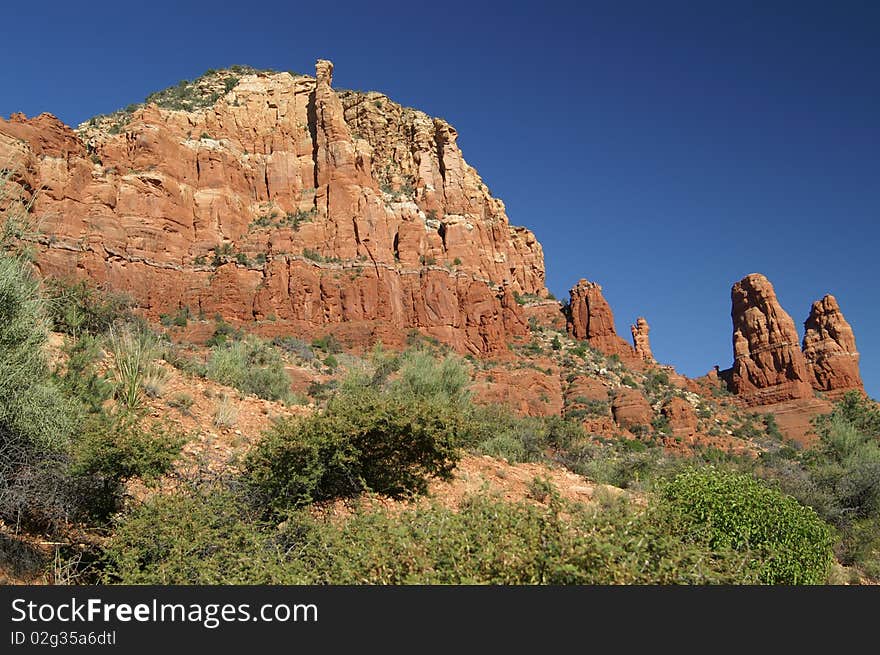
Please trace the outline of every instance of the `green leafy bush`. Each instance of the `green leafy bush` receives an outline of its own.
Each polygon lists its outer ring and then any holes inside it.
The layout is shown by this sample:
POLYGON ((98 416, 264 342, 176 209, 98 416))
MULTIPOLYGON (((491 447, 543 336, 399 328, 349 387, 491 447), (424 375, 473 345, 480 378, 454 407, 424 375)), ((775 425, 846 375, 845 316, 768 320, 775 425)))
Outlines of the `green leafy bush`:
POLYGON ((366 490, 393 496, 425 492, 430 477, 448 478, 458 459, 458 449, 465 426, 465 419, 450 405, 418 398, 409 398, 365 389, 334 396, 324 414, 281 421, 270 430, 248 456, 245 467, 247 479, 260 503, 276 511, 299 506, 315 501, 356 495, 366 490))
POLYGON ((229 492, 203 493, 198 490, 186 489, 182 494, 158 494, 145 504, 118 519, 106 550, 103 582, 130 584, 268 584, 279 580, 274 565, 280 557, 273 552, 269 538, 260 525, 245 520, 243 505, 229 492))
POLYGON ((511 502, 488 496, 468 496, 457 510, 434 504, 393 512, 362 508, 349 518, 329 523, 303 512, 291 513, 277 528, 254 521, 241 502, 228 493, 158 496, 121 519, 107 549, 105 581, 132 584, 662 584, 754 583, 758 576, 741 552, 713 549, 681 539, 659 515, 620 503, 595 511, 559 501, 551 492, 549 503, 511 502))
POLYGON ((279 352, 264 341, 254 338, 249 338, 245 340, 223 343, 213 347, 206 371, 207 378, 226 385, 231 386, 247 394, 253 394, 265 399, 287 401, 291 400, 290 379, 285 370, 285 363, 279 352))
POLYGON ((136 477, 149 484, 168 471, 180 452, 184 439, 181 435, 159 424, 155 424, 148 430, 144 430, 140 417, 133 414, 123 414, 115 416, 100 414, 90 418, 85 422, 72 446, 70 472, 80 490, 79 506, 90 518, 103 520, 119 508, 124 482, 136 477))
POLYGON ((832 559, 833 534, 831 530, 812 509, 803 507, 795 499, 767 486, 748 475, 720 471, 710 468, 689 470, 676 476, 663 486, 661 492, 664 508, 678 529, 694 542, 705 543, 712 549, 728 549, 746 554, 757 561, 760 582, 770 584, 820 584, 825 582, 832 559))

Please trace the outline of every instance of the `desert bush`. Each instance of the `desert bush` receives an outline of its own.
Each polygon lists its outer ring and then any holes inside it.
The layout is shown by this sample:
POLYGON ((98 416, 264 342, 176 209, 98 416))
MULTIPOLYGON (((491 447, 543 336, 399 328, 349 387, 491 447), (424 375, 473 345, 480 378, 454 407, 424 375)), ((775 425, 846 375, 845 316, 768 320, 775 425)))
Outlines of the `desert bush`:
POLYGON ((278 581, 273 565, 278 558, 272 549, 265 530, 260 525, 247 520, 244 507, 235 496, 225 491, 212 493, 194 489, 187 489, 178 494, 158 494, 144 504, 118 517, 106 550, 103 577, 104 583, 143 584, 266 584, 278 581))
POLYGON ((692 541, 706 544, 713 549, 727 549, 747 554, 757 568, 759 581, 770 584, 822 584, 826 579, 832 559, 833 534, 831 530, 812 509, 800 505, 795 499, 767 486, 748 475, 719 471, 709 467, 684 472, 669 480, 661 489, 662 507, 672 524, 692 541))
POLYGON ((429 399, 456 404, 464 404, 470 399, 468 388, 470 381, 469 371, 460 358, 450 355, 438 361, 430 352, 413 348, 404 353, 395 364, 398 369, 399 377, 392 384, 391 388, 394 393, 425 399, 429 399))
POLYGON ((106 373, 98 374, 97 365, 105 356, 99 339, 83 332, 77 339, 66 339, 64 349, 67 359, 66 365, 62 371, 55 371, 56 380, 66 394, 78 400, 87 411, 95 413, 102 410, 103 403, 114 395, 115 388, 112 379, 106 373))
POLYGON ((224 493, 158 496, 121 518, 107 548, 105 581, 133 584, 659 584, 752 583, 758 578, 743 553, 688 542, 674 533, 660 515, 619 502, 598 512, 560 501, 549 492, 546 506, 477 495, 466 498, 457 510, 434 503, 396 512, 360 507, 350 518, 327 522, 303 512, 290 513, 278 527, 257 523, 234 494, 224 493))
POLYGON ((206 341, 205 345, 209 347, 219 346, 231 341, 241 340, 244 336, 244 332, 227 323, 221 318, 216 324, 215 330, 211 338, 206 341))
POLYGON ((364 389, 335 396, 321 415, 283 420, 270 429, 247 458, 245 469, 248 482, 259 502, 274 511, 300 506, 314 501, 353 496, 367 490, 391 496, 401 496, 425 491, 430 477, 448 478, 458 458, 458 449, 467 421, 450 405, 417 398, 410 398, 364 389))
POLYGON ((98 414, 89 418, 82 426, 73 444, 69 471, 79 495, 77 504, 87 517, 94 520, 104 520, 119 507, 122 497, 123 483, 135 477, 149 484, 167 472, 178 455, 184 442, 184 436, 158 422, 146 429, 140 416, 130 413, 122 413, 117 415, 98 414))
POLYGON ((146 367, 143 376, 142 385, 144 393, 151 398, 159 398, 164 394, 166 382, 169 376, 166 369, 154 363, 146 367))
POLYGON ((126 294, 97 287, 92 282, 84 280, 80 281, 50 278, 45 283, 48 310, 54 330, 76 337, 83 334, 96 335, 106 333, 116 322, 131 322, 133 302, 132 298, 126 294))
POLYGON ((284 369, 285 363, 278 351, 268 344, 255 338, 249 338, 245 340, 222 344, 214 347, 207 365, 206 374, 208 378, 225 385, 231 386, 247 394, 253 394, 265 399, 289 401, 291 397, 290 379, 284 369))
POLYGON ((543 420, 535 417, 517 417, 506 407, 498 405, 490 406, 473 406, 468 413, 467 444, 470 449, 476 452, 507 460, 512 463, 541 461, 546 456, 546 452, 550 445, 549 432, 543 420))
POLYGON ((315 360, 315 355, 309 344, 302 340, 289 336, 287 337, 275 337, 272 342, 273 345, 285 351, 296 355, 307 362, 315 360))
POLYGON ((235 426, 238 418, 238 408, 227 394, 223 394, 219 400, 216 406, 213 418, 213 423, 216 427, 225 428, 231 428, 235 426))
POLYGON ((24 516, 57 516, 58 499, 63 490, 55 484, 57 467, 63 463, 64 454, 76 420, 75 408, 50 377, 44 351, 48 333, 48 319, 39 286, 19 259, 0 253, 0 517, 17 523, 24 516))
POLYGON ((330 354, 340 354, 343 350, 342 345, 336 337, 332 334, 327 334, 325 336, 313 339, 311 346, 313 348, 322 350, 330 354))

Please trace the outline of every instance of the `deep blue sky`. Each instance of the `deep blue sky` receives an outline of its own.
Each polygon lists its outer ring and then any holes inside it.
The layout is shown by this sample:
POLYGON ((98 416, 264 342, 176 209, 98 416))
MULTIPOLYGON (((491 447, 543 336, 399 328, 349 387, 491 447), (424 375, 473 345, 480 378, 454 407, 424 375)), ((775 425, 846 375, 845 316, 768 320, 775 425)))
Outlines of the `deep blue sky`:
POLYGON ((0 73, 0 114, 53 112, 70 125, 143 99, 148 93, 231 63, 312 73, 316 57, 334 60, 336 87, 382 90, 395 100, 450 120, 458 129, 464 155, 506 205, 512 223, 529 226, 544 245, 549 287, 561 299, 581 276, 602 283, 623 336, 637 315, 648 317, 655 356, 691 376, 731 363, 730 285, 750 272, 762 272, 772 280, 783 305, 801 327, 813 300, 833 292, 856 333, 867 391, 880 398, 880 308, 876 256, 880 235, 880 2, 642 2, 560 3, 400 2, 312 2, 251 2, 228 6, 214 2, 15 3, 5 10, 0 73))

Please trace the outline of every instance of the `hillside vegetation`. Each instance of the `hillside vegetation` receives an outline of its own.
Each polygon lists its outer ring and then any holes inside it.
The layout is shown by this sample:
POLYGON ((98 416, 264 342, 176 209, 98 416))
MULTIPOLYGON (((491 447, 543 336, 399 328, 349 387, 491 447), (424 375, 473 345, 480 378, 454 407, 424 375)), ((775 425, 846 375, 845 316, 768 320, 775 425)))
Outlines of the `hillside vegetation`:
MULTIPOLYGON (((19 238, 28 208, 6 203, 4 236, 0 260, 0 575, 10 581, 182 584, 400 584, 423 583, 555 584, 813 584, 880 578, 880 411, 864 397, 851 393, 815 423, 818 446, 800 451, 785 444, 755 417, 730 415, 753 430, 741 437, 751 450, 696 449, 683 455, 664 446, 668 425, 651 425, 630 438, 599 438, 587 430, 576 407, 560 416, 522 417, 500 404, 478 404, 473 393, 474 381, 491 363, 464 360, 434 341, 413 337, 407 350, 351 354, 331 335, 308 342, 289 336, 269 341, 242 333, 215 316, 211 338, 201 347, 171 341, 192 319, 184 312, 154 326, 137 317, 126 297, 84 283, 35 279, 19 238), (512 498, 485 488, 468 491, 458 503, 443 502, 442 486, 455 479, 462 459, 485 455, 513 464, 525 461, 618 489, 580 501, 546 476, 534 476, 526 494, 512 498), (295 392, 291 371, 311 371, 308 387, 295 392)), ((537 330, 533 348, 550 349, 575 372, 587 375, 601 356, 558 335, 537 330)), ((677 393, 657 372, 637 373, 604 358, 602 373, 644 388, 658 402, 677 393)))

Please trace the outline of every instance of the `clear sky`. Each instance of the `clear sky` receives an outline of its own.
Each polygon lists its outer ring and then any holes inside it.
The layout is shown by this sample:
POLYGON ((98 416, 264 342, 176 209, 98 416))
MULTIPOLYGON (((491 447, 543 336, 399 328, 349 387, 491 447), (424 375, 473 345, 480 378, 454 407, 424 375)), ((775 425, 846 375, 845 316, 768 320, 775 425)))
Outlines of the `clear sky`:
POLYGON ((783 306, 801 327, 812 301, 833 292, 855 331, 867 391, 880 399, 880 303, 876 263, 880 234, 880 2, 542 2, 528 3, 434 2, 155 2, 148 3, 102 2, 16 2, 5 9, 0 54, 0 114, 53 112, 69 125, 141 100, 151 92, 233 63, 312 73, 316 57, 334 60, 336 87, 383 91, 395 100, 449 120, 458 129, 463 153, 495 194, 505 200, 512 223, 531 227, 544 246, 549 288, 561 299, 581 276, 602 284, 623 337, 638 314, 648 318, 655 356, 692 376, 732 363, 729 287, 749 272, 763 272, 773 282, 783 306))

